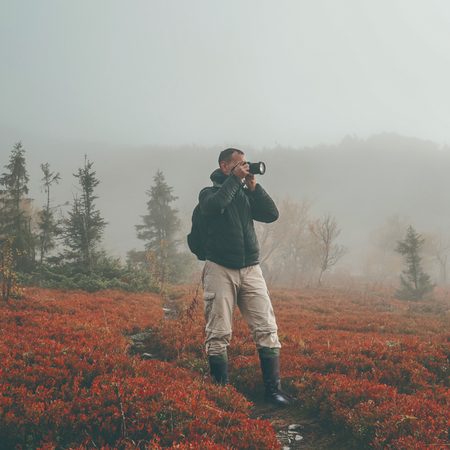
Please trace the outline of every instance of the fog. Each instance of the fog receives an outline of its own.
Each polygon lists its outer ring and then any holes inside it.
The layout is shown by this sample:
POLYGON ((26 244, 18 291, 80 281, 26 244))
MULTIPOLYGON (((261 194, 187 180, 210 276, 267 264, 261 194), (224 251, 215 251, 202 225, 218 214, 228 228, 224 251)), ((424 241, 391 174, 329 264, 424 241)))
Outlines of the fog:
POLYGON ((394 132, 442 142, 449 142, 450 17, 450 5, 445 1, 398 0, 292 1, 249 0, 239 1, 196 0, 190 1, 137 0, 132 2, 105 0, 66 2, 54 0, 23 0, 13 1, 1 0, 0 27, 0 85, 2 89, 0 123, 19 132, 30 131, 49 136, 124 145, 177 144, 263 146, 284 145, 299 146, 338 141, 347 134, 368 135, 381 132, 394 132))
POLYGON ((76 1, 0 1, 0 157, 1 173, 14 143, 21 140, 26 150, 31 192, 37 208, 44 202, 39 187, 40 163, 47 162, 62 175, 62 183, 53 189, 54 204, 72 200, 76 190, 73 174, 88 154, 100 180, 98 205, 108 224, 103 245, 114 254, 124 256, 129 249, 142 247, 133 230, 145 211, 146 195, 157 169, 162 169, 178 200, 177 205, 186 228, 200 188, 207 185, 220 150, 229 146, 242 148, 250 159, 267 161, 268 171, 260 181, 279 202, 288 197, 311 203, 311 216, 334 215, 342 231, 338 240, 349 249, 341 264, 356 274, 364 270, 373 234, 394 216, 425 233, 447 233, 450 224, 448 168, 450 164, 450 5, 445 1, 277 1, 76 1))

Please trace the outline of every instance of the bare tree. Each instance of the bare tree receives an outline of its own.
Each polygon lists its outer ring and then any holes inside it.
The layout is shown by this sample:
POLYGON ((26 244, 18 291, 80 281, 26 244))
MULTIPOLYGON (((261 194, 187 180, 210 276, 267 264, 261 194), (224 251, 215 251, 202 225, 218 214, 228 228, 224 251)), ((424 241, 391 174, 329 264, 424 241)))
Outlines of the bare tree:
POLYGON ((339 245, 335 242, 341 231, 338 226, 335 218, 328 214, 326 214, 322 219, 318 219, 310 223, 309 229, 315 243, 319 264, 319 275, 317 283, 320 287, 322 279, 324 273, 336 264, 346 251, 345 247, 339 245))
POLYGON ((294 230, 303 229, 306 224, 310 206, 308 202, 304 201, 300 203, 287 197, 281 202, 280 209, 280 219, 270 224, 266 224, 256 223, 256 229, 261 249, 262 263, 266 262, 271 256, 282 248, 293 234, 294 230))
POLYGON ((292 284, 297 280, 304 251, 310 205, 307 201, 298 202, 289 198, 285 198, 280 204, 279 208, 280 214, 279 220, 270 224, 265 224, 255 223, 261 250, 261 263, 267 272, 266 277, 270 284, 276 279, 278 283, 287 283, 292 284))
POLYGON ((430 258, 438 265, 439 275, 439 284, 447 284, 447 268, 448 258, 450 251, 450 240, 441 233, 427 233, 425 236, 424 253, 430 258))
POLYGON ((400 255, 394 251, 397 242, 403 238, 404 231, 407 227, 408 223, 407 219, 398 215, 394 215, 389 217, 379 226, 371 232, 369 237, 370 247, 366 253, 365 268, 366 273, 370 278, 380 282, 391 282, 398 280, 396 274, 401 270, 402 264, 400 255))

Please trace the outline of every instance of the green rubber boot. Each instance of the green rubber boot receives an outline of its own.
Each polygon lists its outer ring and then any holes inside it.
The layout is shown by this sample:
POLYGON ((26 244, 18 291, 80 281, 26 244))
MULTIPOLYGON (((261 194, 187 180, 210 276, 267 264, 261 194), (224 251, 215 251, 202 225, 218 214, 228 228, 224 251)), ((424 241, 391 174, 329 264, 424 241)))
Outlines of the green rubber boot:
POLYGON ((229 383, 228 374, 228 363, 227 354, 225 353, 221 355, 214 355, 208 356, 208 360, 210 369, 210 373, 213 380, 216 384, 225 385, 229 383))
POLYGON ((280 369, 279 349, 263 348, 258 350, 263 379, 265 390, 265 400, 273 405, 281 407, 285 407, 290 405, 289 397, 281 390, 280 369))

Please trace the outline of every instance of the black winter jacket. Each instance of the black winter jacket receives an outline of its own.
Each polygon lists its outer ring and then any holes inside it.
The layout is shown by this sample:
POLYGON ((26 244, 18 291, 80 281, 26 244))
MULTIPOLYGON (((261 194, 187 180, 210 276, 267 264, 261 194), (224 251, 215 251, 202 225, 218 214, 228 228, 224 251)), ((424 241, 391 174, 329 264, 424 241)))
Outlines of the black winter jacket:
POLYGON ((207 234, 205 241, 206 253, 206 259, 229 268, 238 269, 259 263, 259 246, 255 232, 253 220, 269 223, 275 221, 279 215, 276 205, 260 184, 256 184, 256 189, 252 192, 245 188, 238 178, 233 175, 227 176, 219 168, 210 175, 214 186, 202 189, 199 195, 200 209, 205 218, 207 234))

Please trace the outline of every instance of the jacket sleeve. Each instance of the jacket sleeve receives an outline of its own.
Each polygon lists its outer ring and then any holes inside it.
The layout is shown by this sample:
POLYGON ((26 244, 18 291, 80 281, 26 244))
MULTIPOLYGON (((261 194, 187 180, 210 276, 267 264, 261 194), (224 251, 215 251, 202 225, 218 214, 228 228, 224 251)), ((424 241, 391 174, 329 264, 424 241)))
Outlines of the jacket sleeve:
POLYGON ((268 223, 276 221, 279 217, 279 213, 277 208, 274 202, 267 192, 264 190, 260 184, 257 184, 255 189, 253 192, 246 190, 250 202, 252 214, 252 218, 257 221, 268 223))
POLYGON ((241 182, 236 176, 229 176, 221 186, 220 188, 216 189, 208 187, 201 190, 199 196, 199 202, 201 211, 205 214, 220 214, 230 204, 234 197, 241 187, 241 182))

